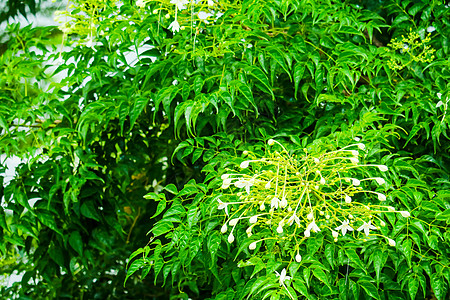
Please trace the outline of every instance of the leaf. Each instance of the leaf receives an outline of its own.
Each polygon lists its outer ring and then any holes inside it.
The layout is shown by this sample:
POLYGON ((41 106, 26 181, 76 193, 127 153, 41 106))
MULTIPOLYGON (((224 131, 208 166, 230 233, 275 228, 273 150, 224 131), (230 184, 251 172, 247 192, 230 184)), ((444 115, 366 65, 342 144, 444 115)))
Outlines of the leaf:
POLYGON ((173 223, 171 222, 167 222, 163 219, 155 224, 150 231, 152 234, 153 232, 154 237, 157 237, 164 234, 168 232, 174 228, 173 223))
POLYGON ((88 200, 82 204, 80 210, 82 215, 83 215, 88 218, 93 219, 99 222, 100 222, 100 216, 97 211, 97 210, 94 205, 94 201, 90 200, 88 200))
POLYGON ((268 92, 272 95, 272 99, 276 98, 275 97, 273 93, 272 89, 269 83, 268 77, 266 75, 262 70, 255 66, 250 66, 245 69, 246 70, 248 74, 252 75, 255 79, 262 83, 267 89, 268 92))
POLYGON ((134 261, 133 261, 129 268, 127 270, 126 279, 125 277, 124 285, 124 287, 129 277, 131 276, 142 267, 147 264, 144 259, 138 259, 134 261))
POLYGON ((411 299, 415 299, 416 296, 418 291, 419 285, 419 280, 417 276, 410 276, 408 282, 408 291, 410 295, 411 299))
POLYGON ((443 280, 442 277, 438 277, 439 275, 435 273, 431 275, 431 286, 434 293, 434 294, 438 300, 444 299, 445 293, 445 285, 443 280))
POLYGON ((173 184, 170 184, 166 186, 165 185, 164 190, 165 190, 172 194, 177 195, 175 194, 179 194, 178 193, 177 187, 173 184))
POLYGON ((313 275, 328 286, 329 286, 328 278, 327 278, 326 274, 323 270, 319 268, 315 268, 314 270, 313 268, 313 275))
POLYGON ((305 65, 301 63, 296 63, 294 67, 294 79, 295 93, 295 97, 297 100, 298 87, 300 82, 303 77, 303 76, 305 69, 305 65))
POLYGON ((75 231, 70 234, 69 241, 70 246, 81 256, 83 256, 83 243, 81 235, 78 231, 75 231))
POLYGON ((366 292, 367 294, 373 298, 378 299, 380 299, 380 297, 378 293, 378 290, 373 283, 365 281, 359 280, 358 283, 366 292))
POLYGON ((242 83, 239 81, 234 81, 238 90, 242 93, 242 94, 252 105, 255 109, 256 116, 258 116, 258 108, 254 100, 252 91, 251 90, 247 85, 242 83))
POLYGON ((193 164, 200 158, 202 154, 204 149, 200 148, 196 148, 192 156, 192 162, 193 164))
MULTIPOLYGON (((133 107, 130 112, 130 131, 131 131, 137 119, 140 115, 144 109, 147 105, 150 99, 149 97, 140 97, 136 99, 133 107)), ((124 113, 120 111, 119 113, 124 113)), ((120 119, 120 114, 119 117, 120 119)))

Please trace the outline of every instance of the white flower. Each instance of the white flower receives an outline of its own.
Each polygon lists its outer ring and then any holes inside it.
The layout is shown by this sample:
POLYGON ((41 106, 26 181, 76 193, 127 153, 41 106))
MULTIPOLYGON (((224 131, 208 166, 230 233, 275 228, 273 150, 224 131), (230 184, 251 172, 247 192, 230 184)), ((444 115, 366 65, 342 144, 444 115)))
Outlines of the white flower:
POLYGON ((325 185, 326 182, 324 178, 322 177, 321 176, 320 183, 321 185, 325 185))
POLYGON ((221 179, 224 180, 229 178, 230 174, 223 174, 222 176, 221 174, 221 179))
POLYGON ((336 238, 339 236, 339 233, 333 230, 332 231, 332 235, 335 239, 336 238))
POLYGON ((438 100, 439 99, 441 99, 442 95, 442 93, 437 93, 438 100))
POLYGON ((310 234, 311 229, 312 231, 317 233, 317 232, 321 231, 319 227, 316 225, 315 221, 312 221, 307 227, 304 233, 307 238, 308 236, 309 238, 310 234))
POLYGON ((392 239, 388 238, 388 241, 389 245, 394 247, 396 244, 396 242, 392 239))
POLYGON ((307 216, 308 221, 309 220, 312 220, 314 217, 314 215, 311 211, 307 216))
POLYGON ((208 6, 214 6, 214 1, 212 0, 208 0, 208 6))
POLYGON ((352 163, 354 164, 358 164, 359 160, 357 157, 352 157, 350 158, 349 158, 352 163))
POLYGON ((296 262, 299 262, 297 263, 301 262, 302 258, 300 254, 297 254, 295 257, 296 262))
POLYGON ((248 237, 251 237, 252 235, 252 226, 251 226, 247 228, 246 231, 248 237))
POLYGON ((353 178, 352 179, 352 184, 355 186, 359 186, 360 184, 360 180, 353 178))
POLYGON ((94 46, 94 42, 92 37, 89 37, 86 43, 86 47, 92 48, 94 46))
POLYGON ((343 224, 334 229, 338 231, 341 230, 342 232, 342 234, 344 237, 348 230, 349 231, 353 231, 354 229, 349 225, 349 221, 347 220, 346 220, 341 223, 343 224))
POLYGON ((278 277, 279 277, 280 285, 281 286, 285 284, 283 283, 287 280, 290 280, 291 278, 291 277, 286 275, 286 273, 287 273, 285 268, 283 268, 280 275, 276 270, 275 272, 278 277))
POLYGON ((407 218, 410 217, 410 213, 407 211, 400 211, 400 213, 403 217, 407 218))
POLYGON ((386 172, 388 169, 388 167, 384 165, 378 165, 379 170, 382 172, 386 172))
POLYGON ((283 233, 283 227, 282 226, 278 226, 276 230, 279 234, 283 233))
POLYGON ((295 222, 299 227, 300 225, 300 220, 296 214, 294 213, 288 220, 288 225, 291 226, 294 222, 295 220, 295 222))
POLYGON ((369 231, 370 229, 374 230, 378 229, 370 223, 372 222, 370 220, 368 223, 364 222, 364 224, 357 229, 357 231, 361 231, 364 230, 365 235, 368 236, 369 236, 369 231))
POLYGON ((146 3, 145 2, 144 0, 137 0, 136 2, 136 6, 141 7, 139 8, 144 8, 146 3))
POLYGON ((430 26, 426 29, 428 33, 431 33, 435 31, 437 29, 433 26, 430 26))
POLYGON ((240 218, 235 218, 231 220, 230 219, 229 224, 230 226, 234 226, 238 223, 239 219, 240 218))
POLYGON ((268 181, 265 186, 265 189, 270 189, 271 187, 271 181, 268 181))
POLYGON ((253 242, 249 245, 249 249, 252 250, 256 249, 256 244, 257 246, 256 242, 253 242))
POLYGON ((175 20, 169 25, 168 29, 173 31, 175 34, 175 32, 179 32, 181 27, 180 26, 180 25, 177 20, 175 20))
POLYGON ((280 208, 285 208, 288 204, 288 203, 285 197, 284 196, 280 202, 279 201, 280 208))
POLYGON ((385 201, 386 200, 386 196, 384 194, 380 193, 376 193, 378 197, 379 200, 381 201, 385 201))
POLYGON ((381 220, 380 222, 380 226, 384 227, 386 224, 385 222, 381 220))
POLYGON ((247 168, 249 165, 250 161, 244 161, 240 164, 240 168, 243 169, 247 168))
POLYGON ((261 211, 264 211, 265 210, 265 206, 264 203, 261 203, 260 208, 261 211))
POLYGON ((349 204, 350 202, 351 204, 352 198, 350 196, 346 195, 345 196, 345 202, 349 204))
POLYGON ((172 85, 176 86, 177 84, 178 86, 179 81, 178 83, 178 79, 177 81, 176 79, 172 81, 172 85))
POLYGON ((247 194, 250 194, 250 187, 253 186, 253 179, 248 180, 240 179, 233 184, 238 188, 245 188, 247 194))
POLYGON ((278 209, 280 202, 280 201, 276 196, 272 198, 271 203, 271 208, 273 208, 278 209))
POLYGON ((253 216, 249 219, 249 221, 252 225, 253 224, 257 222, 257 215, 253 216))
POLYGON ((351 150, 352 155, 354 156, 358 156, 359 154, 360 153, 356 150, 351 150))
POLYGON ((268 141, 268 145, 273 145, 275 141, 273 139, 269 139, 268 141))
POLYGON ((197 14, 199 18, 200 19, 206 23, 207 25, 209 22, 207 20, 208 17, 213 16, 209 13, 207 13, 203 11, 201 11, 197 14))
POLYGON ((440 101, 436 104, 436 108, 438 108, 444 104, 442 103, 444 102, 440 101))
POLYGON ((228 239, 227 239, 230 244, 234 242, 235 239, 233 234, 231 232, 230 235, 228 237, 228 239))
POLYGON ((385 180, 383 178, 377 177, 375 178, 374 178, 379 185, 381 185, 385 183, 385 180))
POLYGON ((180 10, 185 9, 186 7, 185 5, 189 3, 189 0, 171 0, 170 2, 171 4, 175 4, 177 9, 180 10))
POLYGON ((361 140, 359 137, 355 137, 354 139, 357 143, 358 142, 361 140))
POLYGON ((317 164, 321 163, 319 162, 321 161, 317 158, 314 158, 314 162, 317 164))
POLYGON ((394 207, 390 206, 387 207, 387 208, 389 212, 395 212, 396 209, 394 207))
POLYGON ((225 203, 223 202, 219 199, 217 200, 219 203, 218 209, 220 210, 224 209, 226 213, 227 216, 228 214, 227 206, 228 204, 229 203, 225 203))
POLYGON ((357 146, 360 150, 364 150, 365 149, 365 145, 362 143, 358 143, 357 146))
POLYGON ((227 232, 227 228, 228 229, 226 224, 224 224, 221 228, 221 233, 223 233, 227 232))

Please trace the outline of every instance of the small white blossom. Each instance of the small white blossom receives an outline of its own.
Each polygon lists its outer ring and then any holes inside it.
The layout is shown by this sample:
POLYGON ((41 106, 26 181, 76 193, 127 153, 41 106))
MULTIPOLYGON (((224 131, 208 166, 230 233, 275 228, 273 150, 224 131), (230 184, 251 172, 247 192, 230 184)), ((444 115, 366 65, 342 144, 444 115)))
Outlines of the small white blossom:
POLYGON ((341 223, 343 224, 334 229, 338 231, 341 230, 342 232, 342 234, 344 237, 347 232, 347 231, 351 231, 355 230, 349 225, 349 220, 346 220, 341 223))
POLYGON ((389 245, 394 247, 395 245, 396 247, 396 242, 392 239, 388 238, 388 241, 389 245))
POLYGON ((321 163, 319 162, 321 161, 317 158, 314 158, 314 162, 317 164, 321 163))
POLYGON ((227 239, 230 244, 234 242, 235 239, 233 234, 231 232, 230 235, 228 237, 228 239, 227 239))
POLYGON ((360 184, 360 180, 353 178, 352 179, 352 184, 355 186, 359 186, 360 184))
POLYGON ((227 209, 228 203, 225 203, 223 202, 219 199, 217 200, 219 203, 218 209, 220 210, 224 209, 226 213, 226 215, 228 215, 228 211, 227 209))
POLYGON ((229 178, 230 174, 223 174, 222 176, 221 174, 221 179, 224 180, 229 178))
POLYGON ((264 211, 265 210, 265 206, 264 203, 261 203, 260 208, 261 211, 264 211))
POLYGON ((428 26, 430 27, 426 27, 428 28, 426 29, 428 33, 431 33, 435 31, 437 29, 433 26, 428 26))
POLYGON ((354 137, 354 139, 357 143, 358 142, 361 140, 359 137, 354 137))
POLYGON ((299 254, 298 253, 295 257, 296 262, 300 263, 302 259, 301 255, 299 254))
POLYGON ((253 181, 252 179, 248 180, 240 179, 233 184, 238 188, 245 188, 247 194, 250 194, 250 187, 253 186, 253 181))
POLYGON ((351 150, 352 155, 355 156, 359 156, 359 152, 356 150, 351 150))
POLYGON ((381 220, 380 222, 380 226, 384 227, 386 224, 385 222, 381 220))
POLYGON ((314 215, 311 211, 307 216, 308 221, 309 220, 312 220, 314 217, 314 215))
POLYGON ((357 157, 352 157, 350 158, 349 158, 352 163, 354 164, 358 164, 359 160, 357 157))
POLYGON ((146 3, 145 2, 144 0, 137 0, 136 2, 136 6, 141 7, 139 8, 144 8, 146 3))
POLYGON ((439 99, 441 99, 442 95, 442 93, 437 93, 438 100, 439 99))
POLYGON ((383 185, 385 182, 385 180, 383 178, 377 177, 375 178, 374 178, 379 185, 383 185))
POLYGON ((246 231, 248 237, 251 237, 252 235, 252 226, 251 226, 247 228, 246 231))
POLYGON ((387 207, 387 208, 389 212, 395 212, 396 209, 394 207, 390 206, 387 207))
POLYGON ((386 196, 385 195, 381 193, 377 193, 378 199, 381 201, 385 201, 386 200, 386 196))
POLYGON ((364 222, 364 224, 357 229, 357 231, 361 231, 364 230, 365 235, 368 236, 369 236, 369 231, 370 229, 374 230, 378 229, 370 223, 372 222, 370 220, 368 223, 364 222))
POLYGON ((180 26, 180 25, 177 20, 175 20, 169 25, 168 29, 173 31, 175 34, 175 32, 179 32, 181 27, 180 26))
POLYGON ((285 208, 288 204, 288 202, 284 196, 279 203, 280 208, 285 208))
POLYGON ((410 217, 410 213, 407 211, 400 211, 400 213, 403 217, 407 218, 410 217))
POLYGON ((282 226, 278 226, 276 230, 279 234, 283 233, 283 227, 282 226))
POLYGON ((177 9, 180 10, 185 9, 186 7, 185 5, 189 3, 189 0, 171 0, 170 2, 171 4, 175 4, 177 9))
POLYGON ((304 235, 308 237, 310 236, 310 232, 311 230, 316 233, 320 231, 321 231, 319 227, 316 225, 315 221, 312 221, 307 227, 304 234, 306 234, 304 235))
POLYGON ((320 183, 321 185, 325 185, 326 182, 324 178, 322 177, 321 176, 320 183))
POLYGON ((295 222, 299 227, 300 225, 300 220, 298 216, 294 213, 288 220, 288 225, 291 226, 294 222, 295 220, 295 222))
POLYGON ((386 172, 388 169, 388 167, 384 165, 378 165, 379 170, 382 172, 386 172))
POLYGON ((265 189, 270 189, 271 187, 271 181, 268 181, 265 186, 265 189))
POLYGON ((227 232, 228 227, 227 226, 225 223, 221 228, 221 233, 223 233, 227 232))
POLYGON ((365 150, 365 145, 362 143, 358 143, 357 146, 360 150, 365 150))
POLYGON ((252 250, 256 249, 257 244, 255 243, 257 242, 253 242, 249 245, 249 249, 252 250))
POLYGON ((279 209, 278 208, 280 204, 280 200, 277 197, 273 197, 271 201, 271 208, 279 209))
POLYGON ((243 169, 247 168, 249 165, 250 161, 244 161, 240 164, 240 168, 243 169))
POLYGON ((256 223, 258 219, 256 215, 254 216, 252 216, 249 220, 250 223, 252 224, 256 223))
POLYGON ((208 6, 214 6, 214 1, 212 0, 208 0, 208 6))
POLYGON ((172 81, 172 85, 174 85, 175 86, 179 84, 178 79, 177 81, 176 79, 172 81))
POLYGON ((275 272, 278 277, 279 277, 280 285, 281 286, 285 284, 283 283, 287 280, 290 280, 291 278, 291 277, 286 275, 286 273, 287 273, 285 268, 283 268, 280 275, 276 270, 275 272))
POLYGON ((444 104, 442 103, 444 102, 440 101, 436 104, 436 108, 438 108, 444 104))
POLYGON ((332 231, 332 235, 335 239, 336 238, 339 236, 339 233, 333 230, 332 231))
POLYGON ((349 195, 345 195, 345 202, 349 204, 350 202, 351 204, 352 199, 349 195))
POLYGON ((269 139, 268 141, 268 145, 273 145, 275 141, 273 139, 269 139))
POLYGON ((230 219, 229 224, 230 226, 234 226, 238 223, 239 219, 237 218, 235 218, 231 220, 230 219))

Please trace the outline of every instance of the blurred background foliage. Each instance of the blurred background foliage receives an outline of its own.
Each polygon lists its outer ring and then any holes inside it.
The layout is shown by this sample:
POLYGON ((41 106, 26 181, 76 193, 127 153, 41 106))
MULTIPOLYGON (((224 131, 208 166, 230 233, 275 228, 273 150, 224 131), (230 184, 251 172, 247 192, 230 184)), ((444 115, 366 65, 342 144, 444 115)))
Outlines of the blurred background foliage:
MULTIPOLYGON (((283 139, 294 147, 302 147, 315 141, 334 143, 342 132, 348 138, 358 136, 370 142, 369 160, 390 166, 388 201, 415 212, 415 218, 438 224, 442 230, 432 231, 423 222, 409 227, 407 235, 398 228, 399 247, 386 258, 383 276, 394 280, 384 282, 379 296, 383 299, 430 298, 446 299, 450 282, 449 251, 450 167, 448 127, 450 9, 446 3, 432 0, 338 1, 214 1, 214 12, 206 22, 196 19, 196 27, 191 27, 191 12, 180 11, 177 16, 186 28, 175 34, 168 28, 175 14, 168 1, 148 1, 143 9, 133 1, 71 1, 66 14, 60 15, 63 26, 38 27, 9 24, 3 34, 0 61, 0 128, 1 170, 6 171, 5 157, 17 157, 22 159, 11 182, 2 177, 0 220, 1 274, 22 273, 22 282, 0 287, 2 297, 26 299, 162 299, 188 297, 176 288, 161 288, 163 278, 131 276, 124 287, 127 259, 132 252, 149 241, 147 234, 156 220, 151 218, 158 203, 143 196, 155 190, 170 195, 161 188, 173 183, 179 190, 192 179, 202 183, 205 174, 201 172, 211 157, 227 149, 227 142, 242 151, 270 138, 283 139), (411 32, 418 33, 417 43, 435 49, 433 61, 415 60, 402 49, 396 51, 388 44, 407 36, 411 32), (416 257, 412 268, 408 259, 412 253, 432 253, 434 260, 416 257), (187 146, 174 154, 176 147, 189 140, 191 145, 203 142, 202 151, 187 146), (403 68, 396 71, 388 65, 391 60, 403 68)), ((44 1, 7 1, 0 14, 1 23, 19 14, 27 15, 36 13, 44 1)), ((215 294, 209 282, 187 282, 189 298, 202 299, 215 294)), ((350 298, 371 298, 366 285, 354 281, 350 298)), ((199 9, 207 9, 207 1, 201 1, 199 9)), ((361 253, 361 260, 371 262, 370 258, 361 253)), ((342 265, 336 265, 333 270, 337 273, 342 265)))

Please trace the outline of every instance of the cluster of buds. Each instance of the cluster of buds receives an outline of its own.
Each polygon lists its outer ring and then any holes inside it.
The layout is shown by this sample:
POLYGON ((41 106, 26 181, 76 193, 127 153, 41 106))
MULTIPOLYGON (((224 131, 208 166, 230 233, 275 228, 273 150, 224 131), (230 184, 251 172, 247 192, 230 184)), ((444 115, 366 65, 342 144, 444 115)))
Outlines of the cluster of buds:
POLYGON ((389 245, 395 246, 395 241, 379 233, 380 227, 385 226, 382 213, 398 213, 405 217, 411 216, 408 211, 398 211, 394 208, 380 204, 387 197, 380 191, 385 183, 385 179, 378 177, 361 178, 362 169, 384 172, 388 171, 386 165, 360 164, 360 151, 365 151, 365 145, 361 143, 353 144, 337 150, 314 155, 308 153, 305 148, 301 156, 290 155, 281 144, 271 139, 268 143, 269 147, 277 143, 282 152, 268 149, 263 157, 258 157, 251 153, 244 153, 249 159, 243 161, 237 169, 221 176, 223 193, 218 200, 218 209, 225 211, 226 219, 221 229, 222 234, 228 234, 228 242, 233 243, 235 239, 234 233, 239 223, 246 228, 247 237, 251 237, 256 230, 268 229, 272 234, 251 242, 248 249, 253 250, 266 239, 290 241, 296 244, 293 256, 296 261, 300 261, 299 244, 317 232, 329 232, 335 242, 342 237, 352 235, 357 239, 361 233, 365 238, 372 236, 380 236, 386 239, 389 245))

